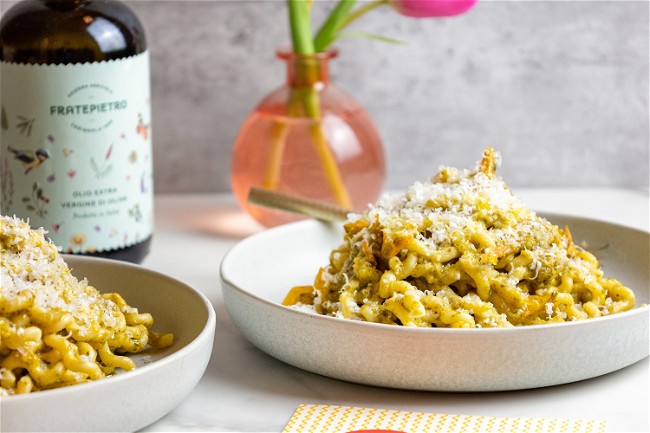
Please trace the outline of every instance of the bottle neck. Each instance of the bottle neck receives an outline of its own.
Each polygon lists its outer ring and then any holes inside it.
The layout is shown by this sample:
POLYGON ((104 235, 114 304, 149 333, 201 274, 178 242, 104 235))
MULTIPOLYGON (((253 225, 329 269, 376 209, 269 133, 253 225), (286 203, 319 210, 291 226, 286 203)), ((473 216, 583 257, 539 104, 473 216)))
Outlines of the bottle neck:
POLYGON ((17 63, 42 64, 72 64, 105 61, 130 57, 144 52, 147 46, 144 30, 138 19, 125 3, 112 0, 29 0, 19 2, 4 13, 0 25, 0 60, 17 63))
POLYGON ((41 3, 50 4, 69 4, 82 5, 87 4, 92 2, 92 0, 37 0, 41 3))
POLYGON ((38 2, 53 10, 68 11, 83 7, 93 2, 90 0, 38 0, 38 2))
POLYGON ((308 56, 298 55, 291 51, 278 51, 277 56, 286 62, 287 68, 287 86, 294 88, 313 88, 320 90, 329 85, 329 61, 337 56, 338 52, 334 50, 329 51, 308 56))

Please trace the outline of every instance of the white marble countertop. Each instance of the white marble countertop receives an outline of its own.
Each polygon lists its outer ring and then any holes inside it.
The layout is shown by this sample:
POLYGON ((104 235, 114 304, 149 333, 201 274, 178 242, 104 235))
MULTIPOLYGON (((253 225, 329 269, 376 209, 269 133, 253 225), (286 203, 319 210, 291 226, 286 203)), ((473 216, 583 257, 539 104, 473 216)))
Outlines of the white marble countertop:
MULTIPOLYGON (((234 327, 224 307, 219 277, 220 261, 229 248, 242 238, 259 230, 258 226, 238 209, 229 195, 193 195, 189 196, 156 196, 156 229, 151 252, 142 266, 160 271, 190 284, 206 294, 215 307, 218 321, 212 358, 202 379, 191 395, 173 411, 143 431, 280 432, 301 403, 345 405, 426 412, 503 417, 540 417, 607 420, 607 432, 649 431, 650 381, 648 358, 621 370, 601 377, 567 385, 522 391, 490 393, 444 393, 400 391, 353 384, 331 379, 297 369, 267 355, 250 344, 234 327)), ((584 216, 614 222, 648 231, 650 210, 647 190, 639 191, 604 189, 524 189, 514 191, 531 209, 584 216)))

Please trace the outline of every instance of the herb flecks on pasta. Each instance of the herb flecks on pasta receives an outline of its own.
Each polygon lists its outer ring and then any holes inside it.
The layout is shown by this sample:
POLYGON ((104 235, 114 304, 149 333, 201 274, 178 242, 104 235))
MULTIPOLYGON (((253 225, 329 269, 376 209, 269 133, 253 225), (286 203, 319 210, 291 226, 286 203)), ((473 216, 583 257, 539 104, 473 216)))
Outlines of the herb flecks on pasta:
POLYGON ((561 229, 526 208, 495 173, 499 162, 494 150, 488 148, 473 171, 442 167, 430 183, 415 183, 405 194, 386 196, 364 213, 350 215, 344 226, 345 232, 343 244, 330 253, 329 265, 320 269, 312 286, 295 287, 287 296, 283 304, 316 309, 317 313, 343 318, 416 327, 506 327, 568 321, 602 316, 633 309, 635 301, 633 292, 615 279, 605 278, 596 257, 574 244, 568 228, 561 229))
POLYGON ((27 393, 100 379, 115 372, 116 369, 132 370, 136 364, 124 354, 142 352, 146 347, 164 348, 174 343, 172 334, 157 334, 149 331, 153 321, 152 316, 128 305, 118 293, 101 294, 84 280, 77 280, 52 244, 45 239, 44 230, 33 230, 24 222, 15 218, 0 216, 0 396, 27 393))

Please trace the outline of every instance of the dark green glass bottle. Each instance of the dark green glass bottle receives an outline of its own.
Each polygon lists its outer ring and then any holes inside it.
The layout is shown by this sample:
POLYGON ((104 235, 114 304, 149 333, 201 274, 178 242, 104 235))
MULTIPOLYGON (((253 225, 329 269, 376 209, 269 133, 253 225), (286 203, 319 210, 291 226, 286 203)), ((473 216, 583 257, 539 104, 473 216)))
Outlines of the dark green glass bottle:
POLYGON ((140 263, 148 253, 153 231, 153 185, 151 149, 149 59, 144 30, 139 20, 125 4, 111 0, 23 0, 6 11, 0 21, 0 77, 2 112, 0 151, 1 212, 30 220, 32 226, 46 228, 49 237, 67 253, 106 257, 140 263))

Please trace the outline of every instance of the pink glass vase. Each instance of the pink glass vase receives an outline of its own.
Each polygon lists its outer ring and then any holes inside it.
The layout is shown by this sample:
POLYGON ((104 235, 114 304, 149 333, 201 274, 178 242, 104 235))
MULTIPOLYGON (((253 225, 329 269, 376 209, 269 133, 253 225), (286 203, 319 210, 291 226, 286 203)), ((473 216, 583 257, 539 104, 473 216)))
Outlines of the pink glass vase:
POLYGON ((328 202, 359 211, 376 200, 381 192, 385 176, 385 164, 382 143, 377 129, 369 115, 357 101, 344 91, 330 83, 328 66, 338 53, 334 50, 312 56, 301 56, 289 51, 278 51, 277 56, 287 64, 287 83, 264 98, 248 117, 242 126, 234 146, 231 179, 234 193, 241 206, 260 223, 268 227, 294 221, 302 218, 297 215, 249 204, 247 200, 250 187, 259 187, 328 202))

